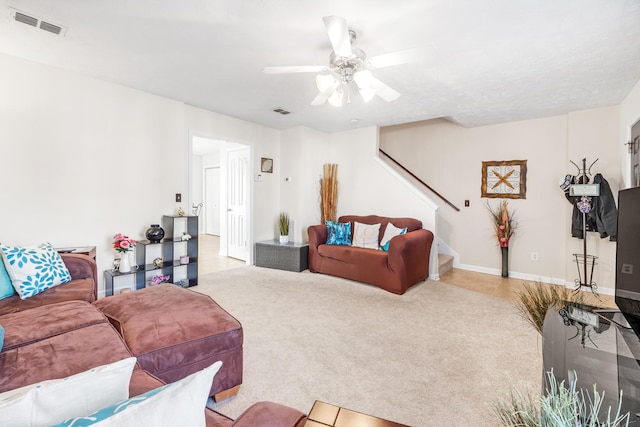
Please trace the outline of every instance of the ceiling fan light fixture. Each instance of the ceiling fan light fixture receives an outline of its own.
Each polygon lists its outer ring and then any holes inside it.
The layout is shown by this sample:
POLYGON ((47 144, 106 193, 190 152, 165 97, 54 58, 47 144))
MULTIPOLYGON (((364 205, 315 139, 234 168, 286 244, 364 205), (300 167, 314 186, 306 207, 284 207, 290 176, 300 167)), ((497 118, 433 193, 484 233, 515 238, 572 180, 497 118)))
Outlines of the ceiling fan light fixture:
POLYGON ((335 80, 334 76, 333 76, 329 73, 321 73, 316 76, 316 85, 320 93, 324 93, 326 91, 334 84, 335 80))
POLYGON ((373 76, 370 70, 366 69, 357 71, 353 76, 353 79, 361 90, 365 89, 370 87, 373 80, 373 76))
POLYGON ((359 88, 359 92, 363 99, 365 103, 370 101, 376 94, 375 90, 369 87, 365 88, 359 88))
POLYGON ((341 107, 343 103, 343 91, 339 89, 338 89, 333 92, 333 93, 328 99, 328 103, 333 106, 336 107, 341 107))

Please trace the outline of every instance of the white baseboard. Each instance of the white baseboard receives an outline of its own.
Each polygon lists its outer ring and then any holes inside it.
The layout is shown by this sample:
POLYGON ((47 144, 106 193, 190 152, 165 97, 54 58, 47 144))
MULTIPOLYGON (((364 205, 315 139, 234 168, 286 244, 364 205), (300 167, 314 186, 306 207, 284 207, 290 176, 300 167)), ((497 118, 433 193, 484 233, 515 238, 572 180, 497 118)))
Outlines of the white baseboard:
MULTIPOLYGON (((574 282, 570 282, 563 279, 555 278, 547 276, 537 276, 532 274, 509 271, 509 278, 520 279, 533 282, 539 282, 557 285, 561 285, 571 289, 575 287, 574 282)), ((460 264, 457 268, 464 270, 494 275, 501 276, 501 270, 465 264, 460 264)), ((597 293, 611 296, 615 295, 615 291, 613 288, 601 287, 597 287, 597 293)))

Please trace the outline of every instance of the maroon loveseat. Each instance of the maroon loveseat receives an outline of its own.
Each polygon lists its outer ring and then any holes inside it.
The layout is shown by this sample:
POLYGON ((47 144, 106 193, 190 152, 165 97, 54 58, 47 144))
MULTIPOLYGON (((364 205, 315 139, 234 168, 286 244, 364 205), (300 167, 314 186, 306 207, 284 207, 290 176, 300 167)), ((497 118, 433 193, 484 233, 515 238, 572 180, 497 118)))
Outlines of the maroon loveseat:
MULTIPOLYGON (((62 378, 85 371, 93 367, 118 361, 132 356, 132 352, 104 314, 91 303, 96 299, 97 286, 95 261, 86 255, 63 254, 63 259, 72 276, 72 281, 49 290, 25 300, 13 297, 0 300, 0 323, 5 331, 4 345, 0 351, 0 393, 5 391, 53 378, 62 378)), ((235 422, 231 418, 205 408, 207 427, 252 426, 262 425, 296 427, 304 425, 305 415, 294 409, 268 402, 261 402, 247 409, 235 422)), ((137 363, 132 375, 129 387, 131 397, 161 386, 164 382, 144 369, 137 363)))
POLYGON ((368 216, 342 216, 337 221, 343 223, 350 222, 352 234, 354 229, 354 221, 365 224, 381 224, 379 232, 378 243, 382 238, 388 222, 399 228, 407 227, 407 233, 393 238, 390 243, 388 252, 380 250, 348 246, 327 245, 327 227, 323 225, 308 226, 309 248, 309 271, 327 274, 375 285, 392 293, 402 294, 411 286, 429 277, 429 261, 431 248, 434 237, 432 232, 422 228, 421 220, 409 218, 393 218, 370 215, 368 216))

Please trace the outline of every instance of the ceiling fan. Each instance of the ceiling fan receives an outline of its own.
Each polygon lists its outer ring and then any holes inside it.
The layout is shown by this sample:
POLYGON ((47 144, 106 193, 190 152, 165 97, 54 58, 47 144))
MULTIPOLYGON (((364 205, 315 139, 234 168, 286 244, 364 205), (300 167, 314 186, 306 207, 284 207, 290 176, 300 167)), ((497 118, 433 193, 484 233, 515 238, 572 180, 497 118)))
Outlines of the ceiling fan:
POLYGON ((346 98, 346 102, 350 103, 351 88, 355 85, 366 103, 376 95, 388 102, 392 102, 399 98, 401 94, 374 77, 370 70, 416 61, 416 50, 405 50, 367 58, 365 52, 353 45, 356 39, 356 33, 348 28, 346 19, 335 16, 328 16, 323 19, 333 50, 329 57, 329 65, 307 66, 287 66, 265 67, 263 73, 270 74, 310 72, 318 72, 316 79, 316 86, 320 92, 310 104, 316 106, 323 105, 326 101, 335 106, 341 106, 346 98))

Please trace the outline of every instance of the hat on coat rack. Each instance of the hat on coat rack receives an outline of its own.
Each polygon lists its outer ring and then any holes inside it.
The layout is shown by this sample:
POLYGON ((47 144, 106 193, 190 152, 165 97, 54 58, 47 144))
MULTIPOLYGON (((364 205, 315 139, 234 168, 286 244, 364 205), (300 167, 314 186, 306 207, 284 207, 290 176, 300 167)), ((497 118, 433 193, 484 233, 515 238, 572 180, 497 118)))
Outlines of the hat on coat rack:
POLYGON ((565 192, 567 192, 574 178, 572 175, 568 174, 566 175, 560 179, 559 185, 561 189, 565 192))

